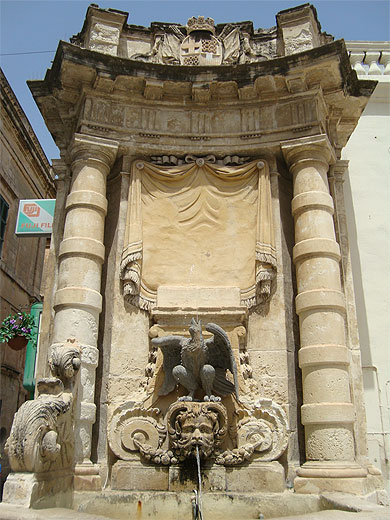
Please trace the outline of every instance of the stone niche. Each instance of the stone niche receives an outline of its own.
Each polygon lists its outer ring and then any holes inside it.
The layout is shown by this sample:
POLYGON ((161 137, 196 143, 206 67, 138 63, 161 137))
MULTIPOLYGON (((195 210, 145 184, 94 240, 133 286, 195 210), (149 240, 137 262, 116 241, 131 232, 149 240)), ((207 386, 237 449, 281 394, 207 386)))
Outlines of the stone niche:
POLYGON ((363 412, 355 407, 361 389, 359 379, 349 380, 349 322, 345 313, 355 302, 346 301, 340 273, 340 248, 335 238, 333 219, 334 207, 328 184, 328 171, 337 161, 376 83, 358 80, 349 63, 345 45, 321 31, 314 7, 307 4, 277 13, 277 28, 254 30, 251 22, 216 24, 208 17, 189 18, 187 25, 155 23, 149 28, 127 24, 127 13, 90 5, 82 31, 68 42, 61 42, 54 62, 44 80, 28 84, 63 157, 55 165, 59 180, 55 233, 51 254, 52 292, 46 297, 38 373, 45 377, 48 348, 72 338, 82 349, 77 392, 72 407, 74 425, 75 491, 94 491, 97 502, 102 488, 131 493, 149 491, 191 492, 196 484, 196 452, 200 457, 206 491, 282 493, 291 486, 300 494, 339 490, 363 495, 380 488, 380 478, 367 463, 363 441, 355 442, 357 425, 364 424, 363 412))

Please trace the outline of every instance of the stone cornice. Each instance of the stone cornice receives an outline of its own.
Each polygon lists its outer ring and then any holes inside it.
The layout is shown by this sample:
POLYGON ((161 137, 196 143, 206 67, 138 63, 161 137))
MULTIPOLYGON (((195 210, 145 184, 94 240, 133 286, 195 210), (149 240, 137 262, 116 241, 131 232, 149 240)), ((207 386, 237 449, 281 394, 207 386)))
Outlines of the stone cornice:
MULTIPOLYGON (((70 141, 72 128, 78 127, 79 131, 122 139, 123 130, 135 134, 129 127, 115 126, 114 122, 101 123, 85 120, 85 115, 80 113, 88 99, 100 98, 119 105, 122 111, 128 106, 132 105, 160 111, 178 108, 184 112, 204 110, 224 110, 230 108, 243 109, 247 106, 262 110, 262 104, 295 102, 302 96, 312 97, 322 115, 313 122, 316 128, 304 121, 290 129, 304 135, 322 132, 327 124, 325 119, 336 110, 339 115, 336 123, 339 145, 343 147, 357 123, 359 117, 376 85, 376 81, 360 81, 350 65, 344 42, 340 40, 303 52, 265 61, 238 65, 202 66, 182 66, 147 63, 101 53, 63 42, 59 45, 52 69, 48 70, 44 80, 27 82, 37 103, 60 147, 67 148, 70 141)), ((261 137, 263 128, 243 131, 230 135, 228 129, 221 127, 221 136, 204 130, 200 132, 199 140, 203 141, 225 136, 252 141, 261 137)), ((138 129, 138 141, 162 140, 165 135, 168 140, 170 133, 157 128, 138 129)), ((181 139, 184 132, 171 134, 181 139)), ((271 130, 266 128, 264 133, 269 134, 271 130)), ((193 140, 198 139, 195 131, 193 140)), ((287 139, 281 135, 280 140, 287 139)))
POLYGON ((296 54, 255 63, 233 65, 205 66, 193 66, 166 65, 136 61, 121 57, 113 56, 82 48, 64 41, 60 42, 54 59, 52 68, 48 70, 44 80, 35 80, 27 82, 34 97, 52 93, 53 89, 61 85, 61 72, 64 62, 78 64, 88 68, 93 68, 96 72, 109 74, 111 80, 115 80, 118 76, 147 77, 162 81, 211 84, 213 82, 235 82, 239 88, 251 85, 257 77, 272 75, 286 76, 295 69, 303 69, 307 67, 313 67, 323 59, 330 58, 335 58, 339 60, 341 86, 352 96, 370 96, 375 87, 375 82, 360 82, 350 68, 347 51, 343 39, 328 44, 296 54))

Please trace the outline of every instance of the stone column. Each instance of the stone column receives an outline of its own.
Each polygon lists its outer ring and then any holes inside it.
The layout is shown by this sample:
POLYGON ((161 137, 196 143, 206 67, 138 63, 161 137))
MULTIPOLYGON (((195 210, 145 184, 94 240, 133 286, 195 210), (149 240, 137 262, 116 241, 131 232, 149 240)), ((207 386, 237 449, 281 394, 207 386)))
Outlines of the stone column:
MULTIPOLYGON (((360 477, 366 475, 366 471, 355 463, 355 443, 353 431, 355 412, 350 393, 349 368, 350 359, 345 336, 345 303, 340 281, 340 250, 335 238, 333 215, 333 201, 329 191, 327 174, 329 167, 335 160, 334 152, 326 135, 293 140, 282 143, 282 150, 293 177, 294 193, 292 208, 295 225, 295 243, 293 258, 296 268, 298 292, 296 299, 296 311, 299 317, 300 337, 299 365, 302 370, 303 390, 303 405, 301 411, 301 419, 305 429, 306 462, 298 471, 298 476, 316 479, 317 489, 327 489, 321 483, 321 477, 360 477)), ((309 492, 304 483, 303 488, 296 491, 309 492)))
POLYGON ((83 472, 82 467, 80 473, 91 473, 88 469, 91 465, 90 459, 92 426, 95 420, 96 407, 94 403, 95 374, 98 358, 97 340, 99 315, 102 309, 102 297, 100 293, 102 265, 105 256, 103 241, 105 216, 107 211, 106 188, 106 179, 117 153, 118 143, 111 140, 76 134, 70 150, 72 177, 70 192, 66 200, 64 234, 59 250, 59 264, 58 285, 54 300, 55 313, 53 339, 54 344, 63 344, 67 338, 75 338, 81 347, 82 351, 81 378, 78 389, 78 395, 75 416, 75 463, 87 466, 83 472))

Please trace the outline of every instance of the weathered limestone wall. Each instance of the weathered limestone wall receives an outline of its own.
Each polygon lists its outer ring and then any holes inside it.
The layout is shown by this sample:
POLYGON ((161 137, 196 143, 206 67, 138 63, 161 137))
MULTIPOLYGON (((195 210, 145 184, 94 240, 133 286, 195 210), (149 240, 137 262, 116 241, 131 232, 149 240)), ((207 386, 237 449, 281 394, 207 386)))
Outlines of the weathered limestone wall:
POLYGON ((148 347, 149 318, 146 313, 129 305, 124 305, 120 282, 120 259, 123 248, 128 201, 129 183, 129 173, 133 156, 124 156, 116 165, 108 181, 107 191, 108 205, 108 214, 106 224, 105 238, 106 250, 108 254, 103 272, 103 285, 102 289, 105 303, 103 309, 99 338, 100 353, 99 360, 97 395, 101 404, 98 416, 99 430, 97 437, 98 441, 98 461, 104 461, 107 457, 107 439, 108 417, 109 412, 136 396, 140 389, 140 383, 144 377, 148 358, 148 347))

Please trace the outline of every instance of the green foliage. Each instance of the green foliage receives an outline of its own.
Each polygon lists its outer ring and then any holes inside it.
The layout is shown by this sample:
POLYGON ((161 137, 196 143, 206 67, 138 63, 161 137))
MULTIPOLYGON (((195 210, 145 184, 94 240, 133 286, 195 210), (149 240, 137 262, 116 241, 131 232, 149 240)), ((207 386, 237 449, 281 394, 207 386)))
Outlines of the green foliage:
POLYGON ((30 341, 35 339, 34 329, 35 325, 33 316, 24 312, 19 312, 14 315, 11 314, 3 320, 0 329, 0 343, 4 343, 8 341, 17 336, 24 336, 30 341))

